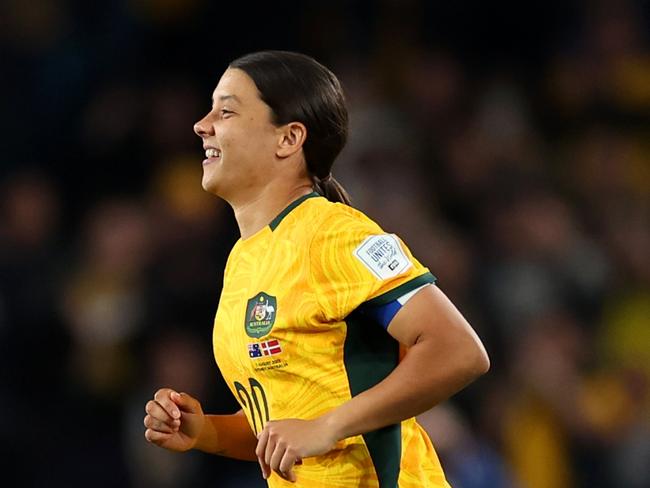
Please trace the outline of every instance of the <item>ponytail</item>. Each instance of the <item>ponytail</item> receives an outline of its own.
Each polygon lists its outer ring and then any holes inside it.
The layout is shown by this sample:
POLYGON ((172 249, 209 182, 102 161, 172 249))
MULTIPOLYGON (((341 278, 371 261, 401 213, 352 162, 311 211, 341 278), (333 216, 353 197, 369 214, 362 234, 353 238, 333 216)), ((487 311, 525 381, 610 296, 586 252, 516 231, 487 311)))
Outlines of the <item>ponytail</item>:
POLYGON ((314 187, 315 191, 332 202, 339 202, 347 205, 351 205, 351 199, 348 193, 344 188, 330 173, 327 177, 320 179, 318 177, 314 177, 314 187))

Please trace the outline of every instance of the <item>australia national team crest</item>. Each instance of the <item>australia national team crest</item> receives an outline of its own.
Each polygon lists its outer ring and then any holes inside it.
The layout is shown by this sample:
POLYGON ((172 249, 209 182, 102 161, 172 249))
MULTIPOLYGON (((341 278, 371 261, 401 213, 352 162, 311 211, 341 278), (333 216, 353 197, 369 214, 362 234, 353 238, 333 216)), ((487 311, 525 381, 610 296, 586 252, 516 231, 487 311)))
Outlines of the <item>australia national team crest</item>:
POLYGON ((271 330, 275 321, 277 308, 276 297, 271 296, 263 292, 261 292, 248 300, 245 321, 245 327, 247 335, 254 338, 260 338, 268 334, 271 330))

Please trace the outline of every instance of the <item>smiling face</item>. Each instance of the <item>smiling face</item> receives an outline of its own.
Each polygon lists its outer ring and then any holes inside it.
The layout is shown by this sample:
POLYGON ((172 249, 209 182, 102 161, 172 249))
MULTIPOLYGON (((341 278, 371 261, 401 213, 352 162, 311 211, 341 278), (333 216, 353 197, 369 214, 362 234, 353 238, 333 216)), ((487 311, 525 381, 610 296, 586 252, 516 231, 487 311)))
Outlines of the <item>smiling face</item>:
POLYGON ((279 140, 278 128, 272 123, 272 112, 269 106, 261 100, 259 92, 254 82, 244 71, 237 69, 226 69, 213 93, 213 106, 208 114, 194 125, 194 131, 201 137, 207 158, 203 161, 203 174, 202 185, 205 190, 221 197, 230 202, 253 194, 263 187, 272 172, 279 140))

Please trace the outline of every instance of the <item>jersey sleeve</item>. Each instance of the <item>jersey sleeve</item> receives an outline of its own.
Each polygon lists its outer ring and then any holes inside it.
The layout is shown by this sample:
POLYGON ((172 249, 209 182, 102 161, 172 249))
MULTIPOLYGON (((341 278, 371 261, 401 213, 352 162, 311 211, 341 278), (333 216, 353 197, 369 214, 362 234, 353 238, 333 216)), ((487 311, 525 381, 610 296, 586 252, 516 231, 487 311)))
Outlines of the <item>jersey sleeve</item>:
POLYGON ((311 276, 312 285, 316 290, 319 304, 327 320, 340 321, 357 309, 368 310, 385 328, 402 304, 397 300, 427 284, 435 283, 436 278, 417 260, 398 236, 386 233, 375 223, 369 219, 341 213, 330 216, 322 223, 310 245, 311 276))

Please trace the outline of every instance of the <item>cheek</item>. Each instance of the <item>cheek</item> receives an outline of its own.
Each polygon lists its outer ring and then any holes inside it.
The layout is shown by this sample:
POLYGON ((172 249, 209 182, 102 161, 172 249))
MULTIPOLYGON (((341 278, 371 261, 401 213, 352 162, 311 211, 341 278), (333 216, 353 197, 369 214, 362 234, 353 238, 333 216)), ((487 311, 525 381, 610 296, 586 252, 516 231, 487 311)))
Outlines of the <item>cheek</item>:
POLYGON ((274 147, 276 143, 276 128, 267 121, 255 116, 252 117, 248 116, 224 121, 220 131, 219 144, 227 159, 231 159, 227 156, 237 155, 238 159, 241 157, 246 158, 246 154, 250 154, 254 159, 258 160, 266 154, 270 156, 274 153, 274 147))
POLYGON ((236 154, 240 154, 246 150, 247 143, 245 131, 233 126, 222 132, 222 133, 218 140, 220 147, 226 158, 231 157, 236 154))
POLYGON ((265 153, 272 154, 275 141, 275 134, 274 127, 269 128, 266 124, 261 124, 256 119, 252 118, 245 121, 246 124, 235 128, 223 137, 222 142, 222 147, 224 150, 228 148, 239 153, 247 152, 248 153, 254 153, 257 157, 265 153))

